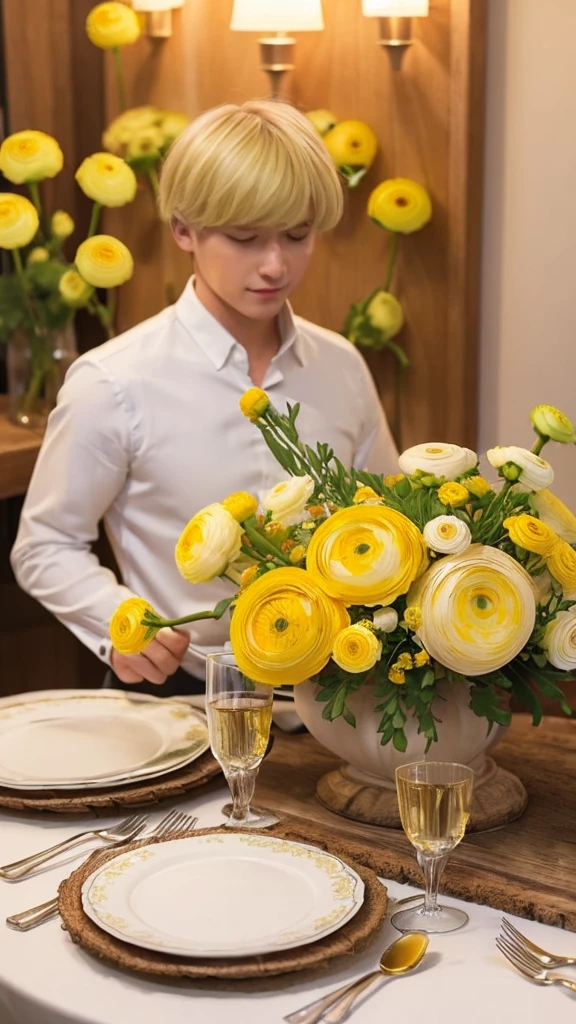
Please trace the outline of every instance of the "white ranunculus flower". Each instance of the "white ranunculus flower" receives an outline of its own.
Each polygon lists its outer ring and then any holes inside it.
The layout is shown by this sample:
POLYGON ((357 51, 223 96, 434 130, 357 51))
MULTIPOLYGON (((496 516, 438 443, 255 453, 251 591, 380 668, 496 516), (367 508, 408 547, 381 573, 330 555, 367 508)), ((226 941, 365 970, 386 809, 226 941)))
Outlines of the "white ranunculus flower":
POLYGON ((303 512, 314 490, 314 480, 308 475, 295 476, 276 485, 263 496, 262 503, 264 509, 272 512, 273 520, 280 522, 283 526, 287 527, 301 520, 303 512))
POLYGON ((526 449, 515 446, 498 446, 487 451, 486 456, 491 466, 499 470, 508 463, 518 466, 521 472, 518 481, 523 488, 535 491, 547 488, 551 485, 554 479, 554 471, 549 463, 537 455, 526 449))
POLYGON ((500 669, 514 659, 524 647, 533 631, 536 615, 536 601, 531 579, 525 569, 512 557, 496 548, 473 543, 463 554, 450 556, 437 560, 412 587, 407 598, 408 606, 419 606, 423 622, 416 632, 424 647, 439 664, 469 677, 479 676, 500 669))
POLYGON ((576 605, 568 610, 558 613, 548 626, 541 644, 546 653, 548 660, 554 667, 564 671, 573 671, 576 667, 576 605))
POLYGON ((220 503, 214 503, 202 509, 189 521, 177 543, 175 551, 176 564, 182 576, 191 583, 205 583, 224 573, 229 563, 235 561, 240 553, 242 538, 242 527, 220 503))
POLYGON ((377 610, 373 617, 373 623, 376 628, 383 631, 383 632, 390 633, 394 631, 398 623, 398 614, 393 607, 388 607, 377 610))
POLYGON ((454 515, 441 515, 428 522, 424 528, 423 533, 426 544, 433 551, 444 554, 458 554, 466 550, 471 542, 471 532, 466 523, 454 515))
POLYGON ((419 470, 437 477, 444 477, 448 480, 452 480, 476 466, 478 462, 478 455, 470 449, 453 444, 441 442, 430 442, 414 446, 406 450, 399 456, 398 463, 402 472, 410 476, 419 470))

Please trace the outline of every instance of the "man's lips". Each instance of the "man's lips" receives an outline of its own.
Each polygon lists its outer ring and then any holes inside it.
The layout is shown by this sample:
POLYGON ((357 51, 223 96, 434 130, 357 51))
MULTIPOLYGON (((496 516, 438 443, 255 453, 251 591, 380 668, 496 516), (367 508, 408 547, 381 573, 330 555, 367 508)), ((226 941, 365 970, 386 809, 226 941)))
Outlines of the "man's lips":
POLYGON ((271 288, 253 289, 248 289, 249 292, 254 294, 271 295, 276 294, 284 290, 285 285, 284 287, 271 288))

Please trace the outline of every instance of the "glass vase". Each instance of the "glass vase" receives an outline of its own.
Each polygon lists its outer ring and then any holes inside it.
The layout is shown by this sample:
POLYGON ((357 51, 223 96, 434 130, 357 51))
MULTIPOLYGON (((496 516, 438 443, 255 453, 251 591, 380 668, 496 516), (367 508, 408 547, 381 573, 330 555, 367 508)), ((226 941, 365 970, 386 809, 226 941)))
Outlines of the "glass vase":
POLYGON ((10 337, 7 348, 8 409, 10 419, 17 424, 30 429, 44 429, 49 414, 56 404, 56 397, 69 367, 77 355, 76 341, 74 328, 71 324, 65 328, 56 330, 42 329, 35 333, 19 330, 10 337))

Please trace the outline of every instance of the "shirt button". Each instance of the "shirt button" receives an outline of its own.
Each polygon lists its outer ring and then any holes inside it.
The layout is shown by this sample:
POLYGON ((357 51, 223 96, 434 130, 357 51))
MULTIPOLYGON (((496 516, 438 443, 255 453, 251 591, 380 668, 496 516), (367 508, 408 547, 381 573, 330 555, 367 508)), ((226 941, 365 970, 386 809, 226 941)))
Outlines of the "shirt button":
POLYGON ((106 653, 106 649, 105 645, 101 644, 99 648, 99 652, 100 656, 104 656, 106 653))

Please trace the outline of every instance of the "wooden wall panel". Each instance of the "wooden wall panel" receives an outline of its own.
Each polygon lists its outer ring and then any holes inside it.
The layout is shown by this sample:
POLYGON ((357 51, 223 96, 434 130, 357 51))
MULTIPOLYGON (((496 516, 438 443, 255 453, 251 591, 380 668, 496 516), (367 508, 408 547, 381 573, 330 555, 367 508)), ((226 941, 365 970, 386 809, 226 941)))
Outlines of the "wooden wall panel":
MULTIPOLYGON (((484 88, 485 0, 431 0, 429 18, 413 20, 416 43, 407 51, 400 70, 392 70, 388 53, 378 46, 378 21, 361 16, 361 0, 324 0, 326 31, 299 35, 297 47, 297 69, 286 81, 285 92, 303 110, 326 106, 343 118, 359 118, 371 124, 381 141, 378 159, 359 189, 349 192, 347 213, 338 228, 319 243, 310 274, 293 299, 301 315, 337 330, 341 329, 348 307, 383 281, 387 253, 388 237, 367 220, 365 209, 368 193, 382 178, 399 175, 411 177, 425 184, 433 196, 434 218, 424 231, 403 240, 397 273, 398 291, 408 318, 401 338, 413 362, 405 381, 404 444, 430 439, 449 440, 474 445, 476 430, 476 341, 478 312, 484 88)), ((267 79, 259 69, 257 34, 233 33, 228 28, 233 0, 187 0, 184 8, 174 13, 174 35, 167 42, 144 38, 124 52, 130 104, 152 102, 183 110, 192 116, 213 105, 267 94, 267 79)), ((172 247, 166 232, 151 220, 151 197, 144 192, 133 207, 109 217, 108 224, 131 246, 138 262, 137 275, 121 294, 119 326, 123 329, 163 307, 166 280, 180 289, 190 271, 189 261, 172 247)), ((368 360, 388 410, 391 402, 391 365, 386 354, 369 355, 368 360)), ((107 109, 110 116, 116 113, 114 82, 108 68, 107 109)))

